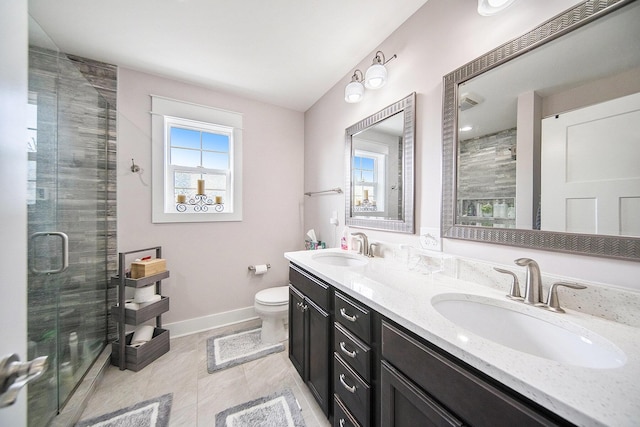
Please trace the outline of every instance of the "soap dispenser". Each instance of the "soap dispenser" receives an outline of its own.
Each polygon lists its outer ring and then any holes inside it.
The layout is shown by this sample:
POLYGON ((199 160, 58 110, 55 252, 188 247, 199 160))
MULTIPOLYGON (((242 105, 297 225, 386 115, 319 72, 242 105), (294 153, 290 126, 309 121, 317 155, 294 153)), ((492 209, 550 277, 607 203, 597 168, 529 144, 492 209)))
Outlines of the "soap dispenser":
POLYGON ((344 227, 343 232, 343 234, 341 238, 341 249, 344 250, 348 250, 348 245, 347 241, 349 234, 349 232, 348 227, 344 227))

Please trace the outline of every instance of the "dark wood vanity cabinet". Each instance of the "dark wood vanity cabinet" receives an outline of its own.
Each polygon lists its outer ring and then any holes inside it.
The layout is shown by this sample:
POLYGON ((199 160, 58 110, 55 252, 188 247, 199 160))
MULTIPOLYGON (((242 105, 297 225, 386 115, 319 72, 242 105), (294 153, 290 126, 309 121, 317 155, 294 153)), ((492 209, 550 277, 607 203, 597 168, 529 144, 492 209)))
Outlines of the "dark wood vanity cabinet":
POLYGON ((475 426, 572 426, 566 421, 385 317, 295 265, 290 264, 289 357, 334 427, 475 426))
POLYGON ((439 404, 386 361, 382 361, 381 366, 381 425, 392 427, 408 427, 419 426, 423 427, 463 426, 463 423, 443 408, 439 404))
POLYGON ((291 264, 289 276, 290 287, 289 292, 289 358, 301 377, 305 382, 325 414, 329 417, 331 412, 331 374, 332 370, 331 355, 331 287, 298 267, 291 264))
POLYGON ((334 391, 334 405, 337 409, 334 414, 334 427, 341 427, 345 425, 352 425, 364 427, 375 425, 375 389, 374 384, 375 374, 372 370, 374 363, 373 339, 372 337, 374 313, 367 307, 336 291, 334 297, 334 338, 333 342, 334 356, 334 373, 333 377, 334 391))
POLYGON ((381 386, 381 409, 383 426, 423 425, 465 425, 493 427, 497 425, 514 426, 554 426, 571 424, 496 382, 487 378, 483 378, 482 374, 454 359, 451 355, 385 321, 381 324, 382 363, 381 386))

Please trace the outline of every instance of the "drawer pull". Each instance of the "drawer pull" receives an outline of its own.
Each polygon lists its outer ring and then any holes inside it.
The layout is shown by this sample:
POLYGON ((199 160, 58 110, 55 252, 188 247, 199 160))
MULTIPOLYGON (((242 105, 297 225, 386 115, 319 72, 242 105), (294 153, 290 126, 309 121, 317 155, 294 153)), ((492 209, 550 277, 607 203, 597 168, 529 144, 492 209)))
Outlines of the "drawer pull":
POLYGON ((356 350, 352 351, 347 350, 346 347, 345 342, 340 342, 340 348, 342 352, 346 355, 351 358, 355 358, 357 354, 357 352, 356 350))
POLYGON ((351 386, 346 383, 344 374, 340 374, 339 379, 344 388, 351 393, 355 393, 356 389, 356 386, 351 386))
POLYGON ((354 322, 356 322, 357 318, 357 315, 353 315, 353 316, 347 314, 345 308, 341 308, 340 311, 340 315, 341 313, 342 317, 349 321, 354 322))

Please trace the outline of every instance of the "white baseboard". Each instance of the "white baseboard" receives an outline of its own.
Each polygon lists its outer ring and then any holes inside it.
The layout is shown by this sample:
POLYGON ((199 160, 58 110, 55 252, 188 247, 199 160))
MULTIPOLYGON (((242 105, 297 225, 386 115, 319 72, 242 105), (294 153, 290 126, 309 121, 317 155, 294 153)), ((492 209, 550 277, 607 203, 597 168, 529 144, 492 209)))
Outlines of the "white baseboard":
POLYGON ((170 337, 175 338, 192 334, 216 328, 246 321, 253 320, 258 318, 252 305, 248 307, 191 319, 167 324, 163 324, 163 329, 168 329, 170 332, 170 337))

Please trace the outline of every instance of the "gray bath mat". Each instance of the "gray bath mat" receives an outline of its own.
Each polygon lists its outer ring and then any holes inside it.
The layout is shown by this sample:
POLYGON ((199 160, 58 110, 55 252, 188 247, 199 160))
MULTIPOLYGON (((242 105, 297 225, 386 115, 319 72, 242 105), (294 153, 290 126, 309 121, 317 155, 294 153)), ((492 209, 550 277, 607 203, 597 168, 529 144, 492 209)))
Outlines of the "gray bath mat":
POLYGON ((299 405, 293 394, 288 388, 283 391, 229 408, 217 414, 215 425, 217 427, 253 427, 257 426, 268 427, 304 427, 305 425, 299 405))
POLYGON ((166 394, 157 398, 144 401, 128 407, 103 415, 77 423, 74 427, 168 427, 172 400, 172 394, 166 394))
POLYGON ((213 337, 207 339, 207 367, 209 373, 228 368, 233 366, 260 358, 273 353, 279 352, 284 350, 284 346, 282 343, 270 344, 262 344, 260 337, 261 328, 232 333, 213 337))

